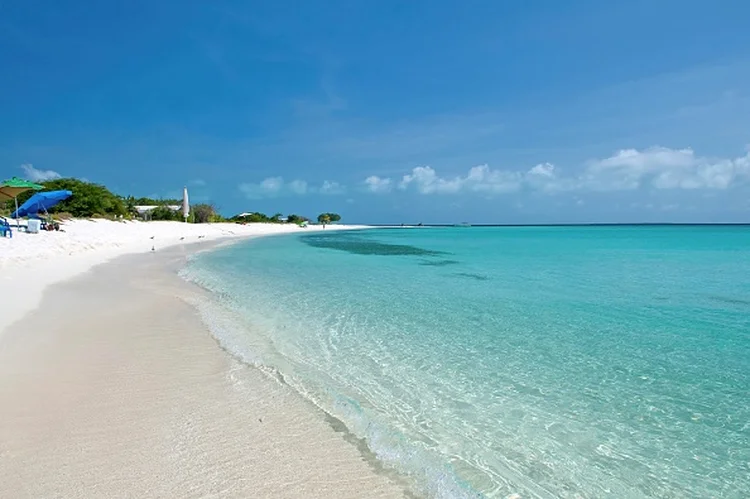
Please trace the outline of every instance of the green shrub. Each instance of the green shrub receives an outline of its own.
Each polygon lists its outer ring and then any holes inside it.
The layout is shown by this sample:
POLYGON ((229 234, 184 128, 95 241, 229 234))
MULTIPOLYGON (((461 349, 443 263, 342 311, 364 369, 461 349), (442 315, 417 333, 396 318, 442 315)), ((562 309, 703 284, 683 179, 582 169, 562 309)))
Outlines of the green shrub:
MULTIPOLYGON (((92 217, 96 215, 105 215, 118 217, 128 215, 126 205, 122 198, 112 193, 105 186, 71 178, 66 178, 47 181, 42 183, 44 187, 43 191, 68 190, 72 192, 71 197, 51 208, 48 212, 53 213, 67 212, 74 217, 92 217)), ((19 206, 31 197, 36 191, 27 191, 18 196, 19 206)))
POLYGON ((230 221, 249 223, 266 223, 272 220, 264 213, 257 212, 255 213, 251 213, 247 215, 243 216, 236 216, 231 218, 230 221))
POLYGON ((191 217, 195 223, 210 223, 214 222, 221 221, 221 217, 217 214, 214 206, 210 204, 196 204, 191 207, 191 217))
POLYGON ((159 205, 148 213, 147 218, 151 220, 166 221, 180 221, 184 219, 180 210, 176 211, 170 208, 166 205, 159 205))

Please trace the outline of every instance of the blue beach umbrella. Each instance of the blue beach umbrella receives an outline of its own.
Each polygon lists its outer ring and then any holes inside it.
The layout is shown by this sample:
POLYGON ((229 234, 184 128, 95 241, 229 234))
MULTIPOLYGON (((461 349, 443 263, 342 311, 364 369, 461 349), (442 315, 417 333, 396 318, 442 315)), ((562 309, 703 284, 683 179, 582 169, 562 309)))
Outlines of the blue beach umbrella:
POLYGON ((40 211, 46 211, 56 205, 72 196, 72 192, 68 190, 57 190, 59 191, 40 192, 35 194, 20 206, 11 216, 13 219, 36 214, 40 211))

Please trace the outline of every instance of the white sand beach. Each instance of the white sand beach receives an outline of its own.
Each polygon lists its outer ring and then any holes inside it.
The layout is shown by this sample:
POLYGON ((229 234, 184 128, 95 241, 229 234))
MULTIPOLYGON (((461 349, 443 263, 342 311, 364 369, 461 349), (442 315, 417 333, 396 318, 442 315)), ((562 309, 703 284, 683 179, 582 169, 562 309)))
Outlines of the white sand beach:
POLYGON ((241 364, 220 349, 189 302, 191 296, 204 292, 182 281, 175 272, 189 254, 206 246, 184 243, 303 230, 289 225, 191 225, 167 222, 133 223, 74 221, 66 224, 64 233, 21 234, 0 242, 0 271, 3 315, 0 327, 0 497, 26 498, 57 497, 404 497, 404 487, 400 480, 384 471, 353 441, 289 388, 254 368, 241 364))
MULTIPOLYGON (((0 238, 0 287, 2 295, 3 314, 0 314, 0 331, 36 307, 41 299, 42 291, 49 285, 82 273, 94 266, 122 255, 163 250, 171 246, 222 239, 258 237, 264 235, 323 230, 319 225, 301 228, 293 224, 248 224, 244 225, 228 223, 204 224, 189 224, 177 222, 116 222, 105 220, 68 220, 62 226, 63 230, 30 234, 16 230, 13 238, 0 238)), ((329 225, 325 230, 357 229, 362 226, 329 225)))

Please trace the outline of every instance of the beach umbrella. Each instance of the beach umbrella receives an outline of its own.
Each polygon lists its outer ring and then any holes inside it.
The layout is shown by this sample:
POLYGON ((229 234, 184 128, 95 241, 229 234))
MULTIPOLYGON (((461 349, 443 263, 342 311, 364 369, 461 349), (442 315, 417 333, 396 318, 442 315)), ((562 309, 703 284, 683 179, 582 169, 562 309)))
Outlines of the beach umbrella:
POLYGON ((46 211, 56 205, 72 196, 72 192, 68 190, 60 190, 56 191, 52 191, 36 193, 19 207, 11 216, 14 218, 19 218, 24 216, 37 214, 40 211, 46 211))
POLYGON ((184 187, 183 191, 182 210, 183 216, 186 223, 188 218, 190 210, 189 202, 188 193, 187 187, 184 187))
POLYGON ((0 183, 0 201, 4 201, 14 199, 16 211, 18 211, 18 205, 17 196, 26 191, 31 190, 39 190, 43 189, 43 186, 26 180, 15 177, 12 178, 0 183))

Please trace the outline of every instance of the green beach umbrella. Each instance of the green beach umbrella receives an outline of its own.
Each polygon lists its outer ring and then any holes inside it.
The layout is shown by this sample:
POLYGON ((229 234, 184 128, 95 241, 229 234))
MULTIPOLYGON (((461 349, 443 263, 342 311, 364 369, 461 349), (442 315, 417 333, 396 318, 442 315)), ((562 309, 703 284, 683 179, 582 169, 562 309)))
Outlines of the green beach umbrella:
POLYGON ((16 198, 20 194, 28 190, 39 190, 43 189, 43 186, 26 180, 14 177, 0 183, 0 201, 8 200, 16 198))
POLYGON ((43 186, 26 180, 15 177, 12 178, 0 183, 0 201, 6 201, 12 199, 16 200, 15 201, 16 212, 18 209, 17 195, 29 190, 40 190, 44 188, 43 186))

